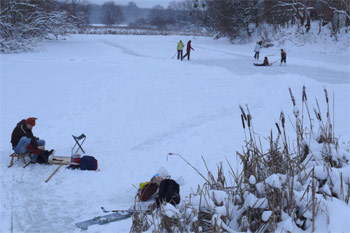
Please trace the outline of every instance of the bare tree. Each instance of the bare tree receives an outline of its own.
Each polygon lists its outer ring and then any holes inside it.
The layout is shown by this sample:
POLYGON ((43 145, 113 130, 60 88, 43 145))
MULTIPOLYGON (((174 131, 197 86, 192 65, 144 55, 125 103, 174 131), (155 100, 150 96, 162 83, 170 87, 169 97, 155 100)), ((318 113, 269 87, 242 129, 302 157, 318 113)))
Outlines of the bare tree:
POLYGON ((219 1, 211 0, 207 0, 204 2, 195 1, 195 5, 200 5, 205 6, 205 10, 204 19, 209 27, 214 29, 224 35, 234 38, 245 32, 248 36, 252 35, 250 33, 249 24, 253 22, 257 23, 258 11, 263 5, 261 1, 253 0, 225 0, 219 1))
POLYGON ((113 1, 109 1, 111 2, 107 2, 102 5, 102 21, 105 25, 109 26, 120 23, 124 20, 124 17, 121 10, 120 6, 116 5, 113 1))
POLYGON ((336 37, 339 32, 341 27, 344 26, 346 27, 346 33, 350 25, 350 4, 348 0, 338 0, 334 1, 326 0, 320 0, 321 4, 321 10, 323 14, 323 20, 330 22, 331 22, 332 28, 332 34, 336 37))

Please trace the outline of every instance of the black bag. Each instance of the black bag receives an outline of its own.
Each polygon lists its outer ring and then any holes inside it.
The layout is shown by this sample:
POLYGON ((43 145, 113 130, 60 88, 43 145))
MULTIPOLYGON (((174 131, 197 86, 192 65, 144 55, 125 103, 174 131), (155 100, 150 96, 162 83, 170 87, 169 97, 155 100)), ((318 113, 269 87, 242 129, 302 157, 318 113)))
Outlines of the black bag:
POLYGON ((54 150, 49 150, 51 151, 43 150, 45 151, 41 151, 41 152, 38 156, 36 160, 36 162, 38 162, 40 164, 48 164, 48 160, 49 156, 53 153, 54 150))
POLYGON ((165 201, 175 206, 177 203, 178 205, 180 201, 180 197, 179 192, 180 191, 179 186, 174 180, 170 179, 164 179, 160 184, 158 193, 158 197, 156 197, 156 204, 158 208, 162 202, 163 203, 165 201))

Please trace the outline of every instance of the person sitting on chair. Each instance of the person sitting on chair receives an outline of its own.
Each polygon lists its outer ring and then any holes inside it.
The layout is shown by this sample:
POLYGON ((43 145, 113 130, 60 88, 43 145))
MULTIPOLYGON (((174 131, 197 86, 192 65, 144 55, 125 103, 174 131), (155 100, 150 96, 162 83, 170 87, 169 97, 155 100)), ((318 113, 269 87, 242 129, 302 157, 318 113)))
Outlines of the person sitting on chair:
POLYGON ((29 117, 31 118, 24 119, 18 122, 12 133, 11 137, 11 141, 12 147, 15 153, 19 154, 23 154, 30 153, 32 154, 31 162, 47 163, 48 156, 53 153, 53 150, 49 151, 45 151, 45 141, 38 138, 33 135, 32 128, 35 126, 37 118, 33 117, 29 117))
POLYGON ((265 55, 264 62, 261 64, 254 63, 254 66, 270 66, 273 64, 269 63, 269 62, 267 57, 265 55))

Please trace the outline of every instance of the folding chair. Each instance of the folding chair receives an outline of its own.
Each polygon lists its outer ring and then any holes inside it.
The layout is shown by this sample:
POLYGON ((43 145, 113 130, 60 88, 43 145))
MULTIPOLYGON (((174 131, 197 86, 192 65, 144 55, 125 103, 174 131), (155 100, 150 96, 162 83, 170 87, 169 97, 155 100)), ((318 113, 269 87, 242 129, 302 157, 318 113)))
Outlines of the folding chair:
POLYGON ((86 136, 83 134, 81 134, 81 135, 77 137, 77 136, 72 135, 72 136, 76 143, 73 147, 72 150, 72 154, 75 154, 79 151, 79 148, 85 155, 85 152, 83 148, 82 149, 82 145, 86 139, 86 136), (77 145, 78 146, 76 151, 73 153, 74 149, 77 145), (81 141, 81 143, 78 142, 81 141))

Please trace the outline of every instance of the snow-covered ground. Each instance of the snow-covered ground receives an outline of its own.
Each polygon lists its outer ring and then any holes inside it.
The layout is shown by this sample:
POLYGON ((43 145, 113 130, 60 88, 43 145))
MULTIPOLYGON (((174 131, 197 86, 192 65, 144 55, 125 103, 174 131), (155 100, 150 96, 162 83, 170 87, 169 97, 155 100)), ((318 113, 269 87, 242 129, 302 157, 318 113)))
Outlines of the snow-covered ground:
MULTIPOLYGON (((335 133, 341 142, 350 140, 350 94, 349 48, 341 53, 335 54, 315 44, 311 46, 287 46, 287 66, 278 66, 278 61, 271 67, 253 67, 253 44, 243 45, 233 45, 225 40, 214 41, 210 38, 168 36, 91 36, 74 35, 65 40, 45 43, 41 51, 23 54, 1 55, 1 136, 0 140, 1 212, 0 232, 79 232, 74 223, 102 214, 101 206, 111 209, 127 209, 133 203, 136 190, 133 186, 146 181, 163 166, 175 180, 181 180, 181 195, 185 196, 204 181, 194 170, 178 157, 167 156, 169 152, 179 153, 202 173, 207 174, 201 156, 215 175, 217 163, 227 158, 235 168, 240 166, 236 161, 236 152, 241 150, 244 138, 238 104, 248 105, 252 114, 255 132, 263 137, 269 134, 282 110, 292 117, 292 104, 287 87, 292 89, 300 106, 302 86, 306 85, 309 102, 314 104, 317 97, 324 113, 324 87, 331 96, 335 95, 335 133), (74 142, 71 135, 88 135, 83 148, 98 159, 100 172, 61 169, 48 183, 44 182, 57 166, 31 165, 24 169, 19 161, 11 168, 7 168, 11 152, 10 135, 17 122, 31 116, 39 118, 33 131, 36 136, 46 140, 46 149, 56 149, 56 155, 69 156, 74 142), (172 59, 177 43, 181 38, 185 43, 190 39, 195 50, 191 55, 192 61, 172 59)), ((330 207, 330 224, 332 233, 350 231, 349 223, 338 224, 341 218, 349 216, 350 208, 341 201, 330 207)), ((129 232, 131 219, 89 228, 89 232, 129 232)), ((266 54, 272 63, 279 59, 280 46, 262 50, 260 62, 266 54)), ((289 125, 290 136, 295 134, 289 125)))

